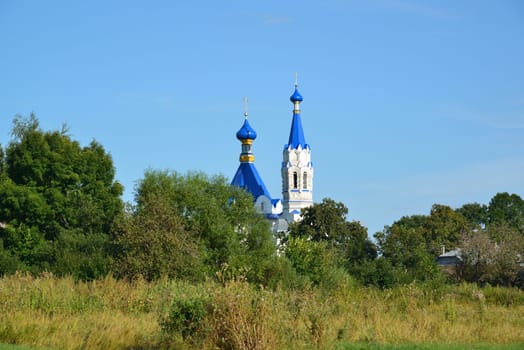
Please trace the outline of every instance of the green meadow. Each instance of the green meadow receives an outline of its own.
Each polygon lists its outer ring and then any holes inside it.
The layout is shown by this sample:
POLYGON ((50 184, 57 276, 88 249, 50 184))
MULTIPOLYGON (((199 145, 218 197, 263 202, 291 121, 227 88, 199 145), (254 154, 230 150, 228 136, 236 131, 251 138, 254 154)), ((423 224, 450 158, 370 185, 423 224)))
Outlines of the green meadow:
POLYGON ((431 286, 412 284, 385 290, 361 286, 348 280, 329 290, 314 287, 297 290, 265 289, 242 281, 189 283, 166 279, 150 282, 138 279, 130 283, 110 277, 89 282, 77 282, 70 278, 58 278, 46 273, 36 278, 24 273, 0 278, 0 343, 20 345, 24 347, 3 345, 2 349, 250 349, 521 349, 524 343, 524 293, 518 289, 491 287, 480 288, 473 284, 431 286))

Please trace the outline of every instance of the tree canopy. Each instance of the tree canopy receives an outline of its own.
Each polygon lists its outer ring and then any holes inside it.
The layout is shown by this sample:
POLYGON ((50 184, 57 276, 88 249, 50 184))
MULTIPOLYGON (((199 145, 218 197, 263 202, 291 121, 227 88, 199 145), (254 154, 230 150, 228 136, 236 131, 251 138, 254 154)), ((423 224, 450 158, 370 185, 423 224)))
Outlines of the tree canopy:
POLYGON ((213 277, 216 273, 243 276, 253 281, 263 282, 269 265, 276 257, 275 241, 266 220, 255 212, 252 197, 241 189, 230 186, 227 180, 221 176, 209 177, 202 173, 189 173, 185 175, 163 171, 148 170, 138 184, 136 191, 136 206, 130 210, 127 216, 127 223, 120 232, 119 241, 123 250, 121 259, 124 272, 132 275, 137 274, 153 278, 165 273, 172 276, 180 277, 203 278, 203 274, 213 277))
MULTIPOLYGON (((109 268, 106 247, 114 220, 122 213, 122 204, 121 197, 123 187, 114 179, 115 173, 111 157, 98 142, 93 141, 87 146, 83 147, 63 132, 41 130, 37 118, 32 114, 28 119, 17 115, 14 119, 12 133, 14 140, 7 146, 3 162, 3 174, 0 180, 0 221, 6 225, 0 232, 4 254, 17 261, 17 268, 26 269, 33 271, 50 270, 56 273, 70 273, 73 269, 84 278, 93 278, 107 272, 109 268), (79 273, 76 268, 83 270, 79 273)), ((6 268, 0 267, 0 273, 5 272, 6 268)))

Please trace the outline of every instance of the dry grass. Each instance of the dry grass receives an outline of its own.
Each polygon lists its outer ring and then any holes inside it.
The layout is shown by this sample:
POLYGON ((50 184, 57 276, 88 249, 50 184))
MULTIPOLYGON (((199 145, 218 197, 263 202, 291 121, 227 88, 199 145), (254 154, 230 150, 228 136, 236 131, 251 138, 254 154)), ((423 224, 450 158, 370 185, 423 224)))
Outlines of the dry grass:
POLYGON ((384 291, 344 284, 330 293, 316 288, 297 291, 261 289, 241 281, 232 281, 224 285, 211 282, 195 285, 182 282, 163 280, 154 283, 118 281, 111 277, 90 283, 76 282, 69 278, 55 278, 49 274, 35 278, 21 274, 0 278, 0 343, 23 344, 38 348, 67 349, 123 349, 181 347, 185 348, 230 349, 327 349, 350 343, 387 344, 426 343, 449 344, 501 344, 524 343, 524 293, 516 290, 497 288, 480 289, 474 285, 448 286, 434 288, 411 285, 384 291), (158 324, 168 313, 172 301, 196 296, 203 296, 209 303, 201 340, 190 342, 176 334, 165 335, 158 324))

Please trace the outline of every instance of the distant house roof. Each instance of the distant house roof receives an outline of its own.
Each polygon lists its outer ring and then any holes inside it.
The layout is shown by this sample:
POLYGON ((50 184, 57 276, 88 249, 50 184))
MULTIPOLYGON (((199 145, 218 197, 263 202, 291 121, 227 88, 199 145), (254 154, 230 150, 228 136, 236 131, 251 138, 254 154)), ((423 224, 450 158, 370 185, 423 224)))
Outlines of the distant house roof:
POLYGON ((459 249, 451 250, 447 252, 445 252, 438 257, 436 261, 439 266, 457 266, 462 260, 461 253, 462 255, 462 251, 459 247, 459 249))
POLYGON ((440 255, 439 258, 442 257, 456 257, 460 259, 461 257, 462 251, 459 247, 458 249, 451 250, 440 255))

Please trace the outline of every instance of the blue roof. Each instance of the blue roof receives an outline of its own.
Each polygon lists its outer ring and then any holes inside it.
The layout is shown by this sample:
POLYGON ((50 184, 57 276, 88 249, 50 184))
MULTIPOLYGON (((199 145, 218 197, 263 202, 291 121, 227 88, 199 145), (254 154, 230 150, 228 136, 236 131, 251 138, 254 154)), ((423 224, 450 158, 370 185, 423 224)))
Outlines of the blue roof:
POLYGON ((240 164, 236 173, 232 180, 231 185, 246 189, 246 190, 252 194, 255 201, 259 196, 264 195, 268 198, 272 199, 267 189, 254 164, 246 162, 240 164))
POLYGON ((236 135, 237 139, 242 140, 249 139, 253 140, 256 139, 257 135, 256 131, 252 128, 248 121, 246 117, 242 126, 236 135))
POLYGON ((291 146, 294 149, 298 148, 299 144, 303 149, 309 148, 309 146, 306 142, 302 126, 301 117, 299 113, 294 113, 291 128, 288 144, 284 146, 286 149, 291 146))
MULTIPOLYGON (((299 109, 295 107, 293 113, 293 117, 289 139, 288 144, 284 145, 286 149, 290 147, 294 149, 298 148, 299 144, 303 149, 310 147, 306 142, 302 126, 301 118, 299 109)), ((294 92, 290 98, 290 101, 294 103, 303 101, 302 95, 298 91, 296 84, 294 92)))

